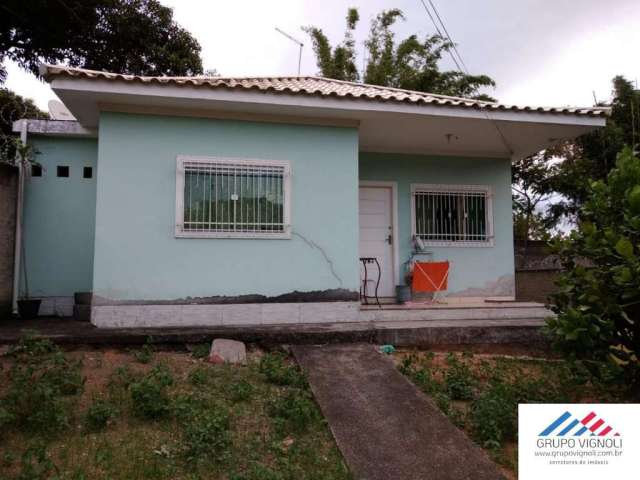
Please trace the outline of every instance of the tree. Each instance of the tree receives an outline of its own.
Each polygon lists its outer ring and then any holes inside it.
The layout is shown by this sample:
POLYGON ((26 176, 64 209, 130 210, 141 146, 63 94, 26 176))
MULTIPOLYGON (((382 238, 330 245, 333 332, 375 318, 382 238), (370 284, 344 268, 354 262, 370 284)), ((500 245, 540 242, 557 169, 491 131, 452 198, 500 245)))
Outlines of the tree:
POLYGON ((39 110, 30 99, 26 99, 5 88, 0 88, 0 161, 5 162, 11 162, 15 157, 15 135, 12 130, 13 122, 22 118, 29 118, 44 119, 48 118, 48 114, 39 110))
POLYGON ((360 78, 355 63, 355 41, 353 37, 353 32, 359 20, 359 14, 357 8, 349 8, 346 19, 347 26, 343 41, 338 45, 332 48, 328 39, 322 29, 311 26, 302 28, 311 38, 318 65, 321 71, 323 76, 339 80, 356 81, 360 78))
POLYGON ((512 188, 515 238, 522 241, 524 245, 524 255, 526 256, 528 239, 548 239, 551 226, 540 206, 548 201, 552 193, 551 182, 556 170, 550 163, 549 153, 543 151, 539 153, 517 160, 512 165, 512 188))
POLYGON ((618 153, 628 144, 634 151, 640 140, 640 92, 634 89, 633 84, 620 75, 613 79, 613 98, 611 102, 611 114, 604 128, 579 137, 575 141, 565 142, 548 152, 553 155, 563 158, 552 181, 552 189, 562 195, 563 199, 552 206, 549 213, 556 222, 563 217, 567 217, 575 221, 581 210, 581 206, 587 201, 591 193, 590 183, 595 180, 604 180, 615 165, 618 153))
MULTIPOLYGON (((367 63, 363 79, 364 83, 455 96, 461 96, 487 100, 494 100, 485 94, 478 93, 478 88, 495 86, 495 82, 486 75, 468 75, 459 71, 440 71, 439 63, 444 54, 451 52, 454 46, 451 42, 438 35, 429 35, 422 41, 415 34, 397 43, 392 28, 397 20, 404 20, 403 12, 397 8, 380 12, 372 21, 368 38, 365 42, 367 63)), ((356 61, 355 43, 353 37, 353 31, 359 19, 358 10, 353 8, 348 11, 346 36, 340 44, 333 48, 323 31, 316 27, 305 27, 304 30, 311 36, 318 67, 322 76, 343 80, 357 81, 359 77, 356 61)))
POLYGON ((606 181, 600 180, 590 183, 587 200, 580 207, 578 228, 565 239, 557 241, 553 248, 559 255, 565 270, 560 279, 558 293, 554 296, 556 317, 548 320, 547 327, 556 345, 573 357, 582 359, 599 371, 604 364, 623 372, 625 382, 633 388, 640 400, 640 159, 635 157, 631 148, 626 147, 619 156, 615 167, 609 174, 606 181))
MULTIPOLYGON (((26 69, 37 75, 39 62, 62 63, 97 70, 104 69, 121 73, 145 75, 192 75, 201 73, 200 45, 192 35, 174 22, 172 10, 160 4, 158 0, 68 0, 55 2, 47 0, 4 0, 0 5, 0 62, 6 59, 13 60, 26 69)), ((0 82, 4 80, 6 72, 0 65, 0 82)))

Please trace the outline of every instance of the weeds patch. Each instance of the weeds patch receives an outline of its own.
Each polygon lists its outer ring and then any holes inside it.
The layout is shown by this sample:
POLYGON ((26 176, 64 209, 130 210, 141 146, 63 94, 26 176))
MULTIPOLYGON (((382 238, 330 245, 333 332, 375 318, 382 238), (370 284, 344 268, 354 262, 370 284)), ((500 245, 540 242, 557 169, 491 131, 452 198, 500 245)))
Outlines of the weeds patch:
POLYGON ((291 364, 286 360, 286 355, 276 352, 263 355, 260 364, 260 371, 265 377, 267 381, 275 385, 284 386, 289 386, 301 388, 306 388, 307 384, 306 380, 300 369, 297 365, 291 364))
POLYGON ((511 469, 515 463, 513 450, 505 451, 505 446, 512 445, 517 439, 517 409, 519 403, 568 403, 579 402, 584 398, 591 402, 595 397, 602 401, 614 401, 621 398, 621 390, 612 389, 610 385, 606 386, 594 377, 579 363, 503 357, 491 357, 477 358, 472 355, 452 353, 437 356, 430 352, 403 356, 398 367, 415 385, 429 395, 454 424, 466 430, 480 445, 489 450, 495 460, 511 469))
POLYGON ((170 399, 167 390, 169 386, 173 384, 173 378, 167 368, 159 364, 148 374, 138 381, 131 384, 129 387, 134 410, 137 416, 147 419, 156 419, 164 416, 170 411, 170 399))
POLYGON ((118 410, 112 402, 103 398, 96 398, 85 414, 84 422, 86 430, 90 432, 97 432, 105 429, 110 422, 118 415, 118 410))
POLYGON ((190 354, 177 352, 155 352, 148 364, 139 363, 130 352, 90 350, 91 361, 84 366, 76 359, 83 358, 82 352, 61 353, 54 344, 26 341, 12 349, 11 355, 0 358, 0 443, 0 479, 51 479, 62 480, 143 478, 153 480, 187 479, 308 480, 347 480, 350 476, 313 399, 301 370, 283 354, 267 355, 262 363, 255 355, 245 366, 194 364, 190 354), (57 424, 49 418, 25 421, 20 409, 11 408, 14 392, 29 387, 27 380, 36 377, 60 395, 47 396, 47 402, 37 399, 24 410, 32 413, 41 410, 48 416, 58 416, 63 420, 51 432, 65 431, 63 435, 50 435, 48 430, 39 430, 32 425, 57 424), (32 360, 38 367, 23 379, 19 375, 32 360))

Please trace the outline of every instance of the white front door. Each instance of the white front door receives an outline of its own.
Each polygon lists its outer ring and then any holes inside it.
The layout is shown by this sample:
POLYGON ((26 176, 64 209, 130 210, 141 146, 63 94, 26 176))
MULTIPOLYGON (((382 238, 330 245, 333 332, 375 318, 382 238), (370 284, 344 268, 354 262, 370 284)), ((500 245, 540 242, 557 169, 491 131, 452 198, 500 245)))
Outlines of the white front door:
MULTIPOLYGON (((395 291, 393 267, 393 240, 392 191, 391 187, 371 187, 359 187, 359 257, 373 257, 378 260, 381 270, 380 282, 378 290, 378 297, 395 297, 395 291)), ((377 278, 377 267, 375 263, 367 265, 369 282, 366 289, 367 295, 373 296, 375 291, 375 282, 377 278)), ((361 261, 361 283, 364 278, 364 267, 361 261)))

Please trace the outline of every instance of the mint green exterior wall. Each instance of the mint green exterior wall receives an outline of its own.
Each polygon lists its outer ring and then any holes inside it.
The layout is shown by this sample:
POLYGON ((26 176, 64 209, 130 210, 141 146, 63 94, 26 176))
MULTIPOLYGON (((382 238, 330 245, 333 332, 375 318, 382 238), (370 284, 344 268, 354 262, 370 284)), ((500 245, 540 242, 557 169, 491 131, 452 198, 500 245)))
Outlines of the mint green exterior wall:
POLYGON ((410 258, 412 250, 411 227, 411 183, 462 185, 467 184, 488 185, 493 188, 493 212, 495 243, 493 247, 426 247, 433 255, 420 255, 418 260, 447 260, 451 261, 448 294, 453 295, 476 297, 499 296, 515 296, 511 188, 511 168, 509 159, 462 158, 374 153, 360 153, 360 180, 397 182, 399 252, 400 274, 402 278, 405 262, 410 258))
POLYGON ((262 123, 196 118, 152 116, 105 112, 101 113, 93 289, 96 296, 109 301, 138 301, 183 300, 189 297, 234 296, 252 294, 274 296, 296 291, 305 292, 341 288, 357 292, 359 283, 358 246, 358 131, 354 128, 348 128, 262 123), (176 159, 178 155, 212 156, 288 160, 292 169, 292 239, 211 239, 175 238, 176 159))
MULTIPOLYGON (((88 291, 92 290, 96 193, 97 139, 58 138, 30 135, 28 141, 38 153, 35 158, 43 167, 43 176, 27 179, 25 189, 24 236, 25 263, 30 295, 37 297, 68 297, 79 291, 88 291), (57 165, 70 166, 69 178, 57 178, 57 165), (92 167, 94 175, 91 179, 83 179, 83 167, 92 167)), ((21 277, 21 294, 25 293, 25 275, 21 277)))

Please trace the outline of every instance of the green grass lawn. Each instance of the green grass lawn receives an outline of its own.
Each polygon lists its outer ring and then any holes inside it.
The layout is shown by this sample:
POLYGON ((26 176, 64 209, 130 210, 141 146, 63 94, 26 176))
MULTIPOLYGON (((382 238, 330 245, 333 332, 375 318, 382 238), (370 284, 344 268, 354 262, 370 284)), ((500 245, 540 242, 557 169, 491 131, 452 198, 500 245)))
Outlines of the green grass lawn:
POLYGON ((103 349, 84 349, 65 353, 48 343, 28 341, 0 359, 0 479, 188 479, 270 480, 291 479, 349 479, 350 475, 300 371, 285 355, 251 350, 246 366, 214 365, 198 358, 208 350, 201 347, 192 353, 156 351, 149 345, 135 352, 103 349))
POLYGON ((592 403, 625 402, 628 394, 623 387, 602 383, 590 375, 588 371, 578 364, 572 364, 561 360, 462 353, 406 352, 400 351, 393 356, 400 371, 432 398, 443 412, 481 446, 487 450, 492 458, 502 466, 507 477, 515 479, 517 462, 517 407, 519 403, 592 403))

